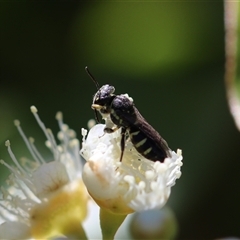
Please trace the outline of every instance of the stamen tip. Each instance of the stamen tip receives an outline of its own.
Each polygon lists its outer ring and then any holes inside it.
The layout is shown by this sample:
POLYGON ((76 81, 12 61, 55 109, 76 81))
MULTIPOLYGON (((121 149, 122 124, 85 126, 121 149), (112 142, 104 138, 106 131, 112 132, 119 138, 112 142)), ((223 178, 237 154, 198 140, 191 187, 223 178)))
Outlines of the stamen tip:
POLYGON ((62 120, 63 119, 63 115, 62 112, 58 111, 60 112, 57 112, 56 117, 57 120, 62 120))
POLYGON ((90 129, 94 126, 96 125, 96 121, 94 119, 90 119, 87 124, 88 128, 89 129, 90 129))
POLYGON ((5 146, 8 147, 10 146, 10 141, 8 139, 5 143, 5 146))
POLYGON ((79 141, 76 139, 72 139, 74 140, 70 141, 70 146, 72 147, 79 146, 79 141))
POLYGON ((182 150, 181 149, 177 149, 177 155, 180 156, 182 155, 182 150))
POLYGON ((14 119, 14 124, 16 127, 20 126, 20 121, 16 119, 15 121, 14 119))
POLYGON ((30 109, 32 113, 37 113, 38 111, 36 107, 35 106, 31 106, 30 109))
POLYGON ((81 132, 82 136, 86 136, 87 134, 87 130, 83 128, 81 128, 81 132))
POLYGON ((46 128, 47 133, 52 134, 52 130, 50 128, 46 128))

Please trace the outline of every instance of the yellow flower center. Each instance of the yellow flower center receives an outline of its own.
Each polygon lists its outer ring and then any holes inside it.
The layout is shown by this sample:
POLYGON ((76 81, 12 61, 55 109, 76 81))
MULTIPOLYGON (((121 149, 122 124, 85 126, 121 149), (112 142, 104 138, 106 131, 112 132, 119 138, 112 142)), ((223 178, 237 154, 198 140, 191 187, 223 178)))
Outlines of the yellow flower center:
POLYGON ((37 239, 49 237, 63 234, 68 232, 75 231, 79 231, 80 226, 81 222, 85 219, 87 212, 87 200, 88 196, 84 185, 81 179, 72 183, 67 185, 60 189, 44 202, 32 209, 31 216, 31 226, 32 236, 37 239), (75 227, 79 229, 74 230, 75 227))

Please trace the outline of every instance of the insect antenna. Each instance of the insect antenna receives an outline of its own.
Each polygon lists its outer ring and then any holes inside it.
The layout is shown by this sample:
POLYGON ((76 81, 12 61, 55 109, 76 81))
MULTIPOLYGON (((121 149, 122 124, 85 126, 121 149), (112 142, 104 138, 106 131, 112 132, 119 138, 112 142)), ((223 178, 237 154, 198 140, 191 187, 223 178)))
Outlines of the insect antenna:
MULTIPOLYGON (((86 72, 91 79, 94 83, 98 91, 99 89, 99 84, 90 72, 87 66, 86 65, 85 70, 86 72)), ((95 118, 95 119, 97 122, 98 124, 100 122, 97 110, 95 109, 94 108, 95 118)))
POLYGON ((98 91, 99 89, 99 84, 90 72, 87 66, 86 65, 85 70, 90 78, 91 78, 95 85, 98 91))

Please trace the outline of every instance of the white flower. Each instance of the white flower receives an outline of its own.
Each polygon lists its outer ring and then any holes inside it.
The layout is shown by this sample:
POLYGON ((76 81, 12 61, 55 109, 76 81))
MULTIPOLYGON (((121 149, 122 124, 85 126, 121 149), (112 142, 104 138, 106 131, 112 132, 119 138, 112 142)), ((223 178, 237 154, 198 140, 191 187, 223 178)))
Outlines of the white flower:
POLYGON ((83 170, 83 180, 87 188, 89 193, 100 207, 108 209, 114 213, 127 214, 136 211, 141 211, 163 207, 170 195, 171 189, 175 182, 181 175, 182 157, 181 150, 177 150, 177 153, 171 151, 172 158, 166 158, 163 164, 158 161, 154 162, 146 159, 136 151, 130 140, 126 144, 122 162, 119 161, 121 152, 120 147, 120 141, 121 137, 120 130, 110 134, 104 133, 104 124, 98 124, 91 129, 89 133, 84 129, 82 131, 83 139, 82 148, 80 152, 87 161, 83 170))
POLYGON ((82 166, 79 154, 79 141, 75 138, 75 134, 73 130, 69 129, 67 125, 63 123, 62 115, 59 111, 56 116, 60 130, 58 137, 60 144, 57 143, 50 129, 46 129, 43 123, 38 116, 36 107, 32 106, 31 110, 44 133, 47 139, 46 145, 51 150, 53 157, 52 161, 48 162, 41 155, 35 146, 33 138, 27 139, 22 129, 18 120, 14 122, 17 127, 32 156, 33 160, 29 160, 24 158, 19 161, 12 152, 9 141, 6 141, 6 146, 14 164, 12 167, 2 160, 0 162, 8 168, 11 172, 7 182, 8 187, 1 188, 0 203, 0 217, 2 220, 0 227, 0 239, 26 239, 33 238, 37 239, 49 237, 67 233, 71 227, 71 231, 81 231, 78 229, 73 230, 73 226, 81 228, 80 224, 86 216, 87 210, 87 202, 88 196, 81 178, 82 170, 82 166))

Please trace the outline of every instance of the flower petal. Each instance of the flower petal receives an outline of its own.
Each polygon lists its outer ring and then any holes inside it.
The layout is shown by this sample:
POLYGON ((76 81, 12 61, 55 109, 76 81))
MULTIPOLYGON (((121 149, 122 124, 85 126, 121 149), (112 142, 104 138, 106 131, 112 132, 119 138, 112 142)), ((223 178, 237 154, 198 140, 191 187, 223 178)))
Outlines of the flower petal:
POLYGON ((120 130, 110 134, 104 134, 105 125, 98 124, 91 129, 87 137, 83 138, 83 146, 80 152, 87 161, 83 170, 83 180, 90 194, 100 207, 106 208, 114 212, 124 214, 134 211, 141 211, 150 209, 161 208, 166 202, 170 196, 171 188, 177 179, 181 176, 182 156, 180 150, 171 152, 172 157, 165 159, 164 163, 150 161, 138 153, 130 141, 126 141, 126 144, 122 162, 119 161, 121 136, 120 130))
POLYGON ((5 222, 0 225, 0 239, 16 240, 23 239, 27 239, 31 238, 30 232, 30 228, 27 225, 20 222, 5 222))

